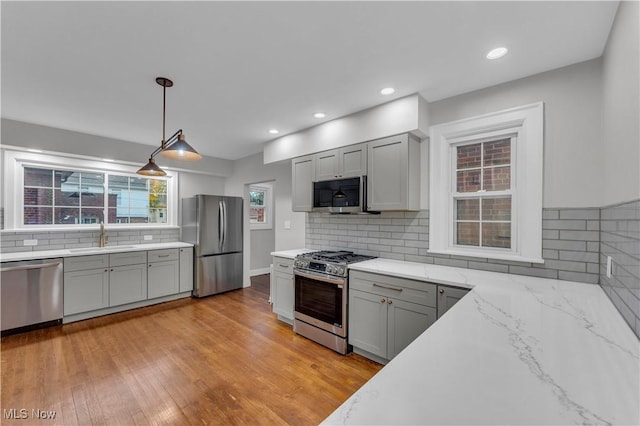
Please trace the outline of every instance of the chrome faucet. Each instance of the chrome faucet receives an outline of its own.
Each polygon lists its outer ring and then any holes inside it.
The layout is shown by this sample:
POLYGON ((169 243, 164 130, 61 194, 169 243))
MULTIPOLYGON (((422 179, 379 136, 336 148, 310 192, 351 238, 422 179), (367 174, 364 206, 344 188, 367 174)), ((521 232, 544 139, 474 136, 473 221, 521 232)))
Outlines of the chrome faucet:
POLYGON ((102 220, 100 223, 100 228, 99 245, 97 246, 101 247, 105 247, 105 246, 107 242, 107 236, 106 238, 105 233, 104 224, 102 220))

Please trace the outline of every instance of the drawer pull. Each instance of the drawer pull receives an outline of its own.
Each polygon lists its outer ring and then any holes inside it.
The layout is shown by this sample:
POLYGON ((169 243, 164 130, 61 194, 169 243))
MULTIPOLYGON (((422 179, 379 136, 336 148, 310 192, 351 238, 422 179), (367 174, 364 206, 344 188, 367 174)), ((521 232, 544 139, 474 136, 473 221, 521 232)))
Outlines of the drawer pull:
POLYGON ((382 284, 373 283, 373 286, 376 287, 382 288, 394 291, 401 292, 404 290, 402 288, 398 288, 381 285, 382 284))
POLYGON ((289 266, 290 265, 283 264, 279 264, 280 267, 284 268, 288 268, 289 266))
POLYGON ((171 256, 168 254, 164 254, 166 255, 159 255, 156 257, 163 258, 171 256))

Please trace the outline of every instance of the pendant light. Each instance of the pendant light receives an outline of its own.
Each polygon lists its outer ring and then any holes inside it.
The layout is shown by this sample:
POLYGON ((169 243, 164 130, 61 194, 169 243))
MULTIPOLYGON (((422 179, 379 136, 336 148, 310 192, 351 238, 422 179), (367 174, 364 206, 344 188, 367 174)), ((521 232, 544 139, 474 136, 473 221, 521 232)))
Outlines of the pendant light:
POLYGON ((342 199, 347 198, 347 195, 339 188, 337 192, 332 196, 337 199, 342 199))
POLYGON ((202 157, 195 149, 188 144, 181 128, 166 140, 165 135, 166 113, 166 87, 173 87, 173 83, 170 79, 163 77, 156 77, 156 83, 163 87, 163 109, 162 132, 162 139, 160 147, 153 151, 147 164, 137 171, 138 174, 152 176, 163 176, 167 174, 155 163, 154 158, 159 154, 168 159, 175 159, 189 161, 200 160, 202 157))

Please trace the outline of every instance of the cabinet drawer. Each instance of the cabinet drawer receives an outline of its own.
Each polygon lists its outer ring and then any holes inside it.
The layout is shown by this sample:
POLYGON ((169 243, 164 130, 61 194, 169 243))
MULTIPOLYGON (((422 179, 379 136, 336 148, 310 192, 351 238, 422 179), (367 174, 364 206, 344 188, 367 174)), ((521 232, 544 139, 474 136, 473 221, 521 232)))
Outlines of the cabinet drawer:
POLYGON ((137 251, 135 252, 115 253, 109 254, 109 264, 113 267, 118 266, 122 266, 140 264, 145 264, 147 261, 147 251, 137 251))
POLYGON ((293 274, 293 259, 284 258, 280 257, 273 257, 273 266, 274 272, 279 272, 289 274, 293 274))
POLYGON ((389 276, 358 271, 350 271, 349 288, 390 297, 396 299, 427 306, 436 307, 436 292, 437 286, 431 283, 389 276))
POLYGON ((73 257, 69 257, 64 259, 64 271, 68 272, 86 270, 104 268, 108 268, 109 264, 109 254, 104 254, 102 255, 94 255, 73 257))
POLYGON ((162 261, 179 260, 179 249, 175 248, 176 249, 172 249, 154 250, 148 252, 148 263, 162 261))

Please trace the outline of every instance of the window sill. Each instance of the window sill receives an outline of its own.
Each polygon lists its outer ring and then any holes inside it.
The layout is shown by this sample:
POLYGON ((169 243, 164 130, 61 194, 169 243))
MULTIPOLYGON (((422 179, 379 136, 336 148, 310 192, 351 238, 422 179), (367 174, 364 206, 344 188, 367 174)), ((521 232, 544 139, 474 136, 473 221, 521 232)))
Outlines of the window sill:
MULTIPOLYGON (((5 233, 30 232, 66 232, 71 231, 75 232, 80 231, 94 231, 99 230, 99 225, 93 224, 89 225, 65 225, 64 227, 58 226, 38 226, 18 228, 9 228, 0 230, 0 234, 5 233)), ((113 231, 120 230, 124 231, 143 230, 155 230, 180 229, 180 226, 174 225, 156 225, 154 224, 133 226, 121 224, 105 224, 105 229, 113 231)))
POLYGON ((512 254, 503 254, 490 251, 482 251, 459 249, 443 249, 441 250, 427 250, 428 253, 439 254, 458 256, 472 257, 493 260, 499 260, 519 262, 542 264, 544 263, 544 258, 533 258, 512 254))

